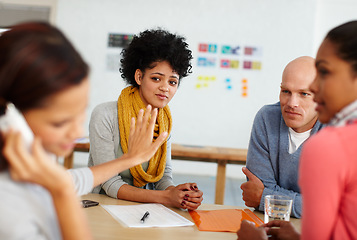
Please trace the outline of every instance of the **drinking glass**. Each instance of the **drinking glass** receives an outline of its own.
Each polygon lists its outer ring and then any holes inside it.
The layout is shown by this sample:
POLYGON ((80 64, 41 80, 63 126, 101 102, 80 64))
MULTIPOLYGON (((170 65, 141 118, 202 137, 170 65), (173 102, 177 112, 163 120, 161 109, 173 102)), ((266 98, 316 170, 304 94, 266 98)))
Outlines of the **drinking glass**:
POLYGON ((264 217, 264 222, 266 223, 273 220, 280 220, 289 221, 290 219, 290 215, 293 201, 290 197, 286 196, 276 195, 268 195, 266 196, 265 197, 265 204, 264 208, 265 212, 264 217))

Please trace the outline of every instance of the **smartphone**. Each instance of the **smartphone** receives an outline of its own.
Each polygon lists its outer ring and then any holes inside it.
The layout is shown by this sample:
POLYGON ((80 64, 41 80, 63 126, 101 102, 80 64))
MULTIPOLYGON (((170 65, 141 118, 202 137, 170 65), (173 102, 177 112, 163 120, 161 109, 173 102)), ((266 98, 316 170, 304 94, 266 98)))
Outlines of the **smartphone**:
POLYGON ((22 135, 24 140, 25 145, 30 152, 32 141, 33 143, 34 136, 32 131, 28 125, 23 115, 22 114, 12 103, 8 103, 6 109, 5 114, 1 116, 0 117, 0 131, 5 132, 6 132, 10 129, 21 132, 22 135))
POLYGON ((86 208, 94 206, 96 206, 100 203, 95 201, 89 200, 82 200, 81 202, 83 207, 86 208))

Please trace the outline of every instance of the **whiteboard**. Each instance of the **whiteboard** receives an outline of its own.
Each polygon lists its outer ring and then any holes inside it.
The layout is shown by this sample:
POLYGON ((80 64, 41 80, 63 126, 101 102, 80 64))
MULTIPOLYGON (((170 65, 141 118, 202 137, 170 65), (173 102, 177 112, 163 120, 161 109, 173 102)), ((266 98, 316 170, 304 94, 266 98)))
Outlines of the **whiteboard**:
POLYGON ((125 1, 121 0, 105 0, 101 1, 73 0, 69 3, 64 0, 58 0, 57 24, 69 37, 91 67, 91 92, 88 116, 94 107, 103 102, 117 100, 119 94, 125 86, 118 71, 109 71, 106 66, 108 57, 120 54, 120 48, 108 48, 108 33, 118 33, 135 34, 148 28, 161 27, 175 33, 185 36, 194 55, 193 66, 193 74, 183 79, 176 95, 170 103, 173 119, 172 141, 176 143, 198 145, 208 145, 229 147, 246 148, 248 144, 252 122, 256 113, 263 105, 278 101, 281 74, 285 65, 294 58, 304 55, 314 56, 314 28, 316 1, 306 0, 223 0, 219 1, 207 0, 183 0, 179 1, 165 0, 148 1, 144 0, 125 1), (236 69, 232 68, 226 69, 220 67, 220 62, 224 57, 239 61, 240 68, 236 69), (223 55, 222 50, 223 46, 240 46, 241 55, 223 55), (216 67, 199 66, 198 58, 217 58, 216 67), (243 69, 244 60, 261 63, 259 70, 243 69), (217 45, 217 52, 200 52, 200 44, 217 45), (255 47, 257 54, 253 56, 243 55, 244 47, 255 47), (215 77, 215 80, 203 80, 207 77, 215 77), (199 82, 207 84, 198 87, 199 82), (243 88, 246 93, 243 97, 243 88))

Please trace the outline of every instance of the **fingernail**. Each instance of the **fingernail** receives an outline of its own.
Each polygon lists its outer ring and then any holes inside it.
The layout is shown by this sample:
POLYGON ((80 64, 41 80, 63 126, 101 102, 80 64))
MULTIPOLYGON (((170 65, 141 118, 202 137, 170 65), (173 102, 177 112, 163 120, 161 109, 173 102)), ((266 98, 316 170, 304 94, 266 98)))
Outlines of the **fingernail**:
POLYGON ((191 190, 195 190, 194 189, 191 185, 191 188, 190 186, 191 190))
POLYGON ((184 197, 184 200, 188 200, 188 198, 186 197, 184 197))
POLYGON ((189 197, 189 195, 187 194, 185 194, 185 197, 189 197))
POLYGON ((198 189, 197 186, 194 186, 195 189, 198 189))

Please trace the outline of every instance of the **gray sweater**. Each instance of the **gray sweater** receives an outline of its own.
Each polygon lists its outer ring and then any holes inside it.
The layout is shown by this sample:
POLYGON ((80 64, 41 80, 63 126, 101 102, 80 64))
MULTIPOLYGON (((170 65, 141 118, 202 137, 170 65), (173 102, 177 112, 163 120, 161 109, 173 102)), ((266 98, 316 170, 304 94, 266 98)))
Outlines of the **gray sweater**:
MULTIPOLYGON (((259 110, 255 117, 251 133, 246 164, 247 168, 261 180, 265 186, 259 207, 259 211, 264 211, 264 199, 266 195, 285 195, 289 196, 293 199, 293 203, 291 215, 300 218, 302 210, 302 200, 298 183, 298 169, 299 161, 302 145, 292 154, 289 153, 289 130, 285 123, 281 113, 280 102, 270 105, 266 105, 259 110)), ((312 130, 311 135, 315 133, 322 128, 322 124, 317 121, 312 130)))
MULTIPOLYGON (((118 113, 117 102, 111 102, 103 103, 95 107, 92 113, 89 126, 90 150, 88 165, 89 166, 97 165, 118 158, 123 155, 123 152, 120 145, 120 137, 118 121, 118 113)), ((102 193, 114 198, 117 198, 117 193, 121 186, 125 184, 133 185, 133 178, 129 170, 125 170, 110 179, 93 190, 94 193, 102 193)), ((144 188, 150 189, 163 190, 172 185, 174 185, 172 179, 171 153, 171 141, 169 136, 167 143, 167 152, 166 165, 163 177, 158 182, 147 184, 144 188)), ((142 164, 143 169, 146 171, 148 167, 148 161, 142 164)))

